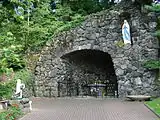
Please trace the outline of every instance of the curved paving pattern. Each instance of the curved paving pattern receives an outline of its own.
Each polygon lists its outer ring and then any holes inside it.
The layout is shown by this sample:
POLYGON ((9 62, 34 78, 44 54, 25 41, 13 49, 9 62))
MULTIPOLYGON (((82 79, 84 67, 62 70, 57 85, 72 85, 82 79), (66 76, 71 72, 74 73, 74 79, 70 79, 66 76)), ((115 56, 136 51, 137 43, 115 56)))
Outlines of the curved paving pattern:
POLYGON ((33 100, 33 111, 22 118, 19 120, 157 120, 158 118, 148 109, 144 106, 142 102, 128 102, 120 100, 112 99, 97 99, 89 98, 91 99, 83 98, 85 99, 79 98, 51 99, 42 98, 38 99, 37 98, 33 100))

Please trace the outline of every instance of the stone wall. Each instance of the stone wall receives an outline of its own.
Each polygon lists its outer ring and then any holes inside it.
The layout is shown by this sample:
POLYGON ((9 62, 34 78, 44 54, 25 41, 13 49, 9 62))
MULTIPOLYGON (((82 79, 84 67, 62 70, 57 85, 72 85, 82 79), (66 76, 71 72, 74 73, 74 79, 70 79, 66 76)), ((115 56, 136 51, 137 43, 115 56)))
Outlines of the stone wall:
MULTIPOLYGON (((57 90, 58 81, 63 81, 65 77, 70 76, 69 68, 71 64, 66 60, 62 59, 61 57, 72 52, 85 49, 92 50, 97 50, 105 52, 111 56, 114 65, 114 69, 117 77, 118 83, 118 88, 119 96, 123 97, 129 94, 139 94, 156 95, 156 90, 157 88, 154 83, 155 77, 155 73, 144 68, 143 65, 144 62, 149 59, 158 59, 158 41, 152 34, 155 30, 157 25, 156 20, 155 14, 151 12, 147 13, 141 13, 139 9, 131 3, 126 4, 122 3, 108 10, 102 11, 98 13, 90 15, 82 24, 82 25, 71 30, 63 33, 54 38, 54 40, 47 43, 45 48, 43 49, 35 70, 35 77, 36 75, 35 84, 36 96, 57 96, 58 93, 57 90), (118 42, 122 40, 121 28, 124 19, 127 19, 131 27, 132 45, 126 45, 122 47, 118 46, 118 42)), ((79 69, 75 68, 77 71, 79 69)))

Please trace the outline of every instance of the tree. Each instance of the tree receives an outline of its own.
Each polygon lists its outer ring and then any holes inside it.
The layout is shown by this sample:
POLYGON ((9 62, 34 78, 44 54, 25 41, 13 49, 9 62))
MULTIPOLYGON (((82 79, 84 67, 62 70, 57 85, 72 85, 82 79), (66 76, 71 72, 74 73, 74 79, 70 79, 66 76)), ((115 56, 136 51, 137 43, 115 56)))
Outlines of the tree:
POLYGON ((110 7, 110 3, 109 0, 61 0, 61 4, 64 5, 69 5, 73 11, 83 11, 87 13, 88 14, 93 13, 99 11, 103 9, 109 8, 110 7))

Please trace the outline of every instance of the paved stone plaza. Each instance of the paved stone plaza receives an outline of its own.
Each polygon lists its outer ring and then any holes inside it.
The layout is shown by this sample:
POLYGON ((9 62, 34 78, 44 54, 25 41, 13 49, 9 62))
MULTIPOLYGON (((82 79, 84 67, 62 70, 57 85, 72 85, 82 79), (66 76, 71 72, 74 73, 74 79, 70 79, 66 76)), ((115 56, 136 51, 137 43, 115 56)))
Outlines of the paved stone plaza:
POLYGON ((33 111, 22 118, 19 120, 158 120, 158 118, 148 109, 144 106, 143 102, 131 102, 115 99, 87 98, 59 98, 55 99, 41 98, 37 98, 33 100, 33 111))

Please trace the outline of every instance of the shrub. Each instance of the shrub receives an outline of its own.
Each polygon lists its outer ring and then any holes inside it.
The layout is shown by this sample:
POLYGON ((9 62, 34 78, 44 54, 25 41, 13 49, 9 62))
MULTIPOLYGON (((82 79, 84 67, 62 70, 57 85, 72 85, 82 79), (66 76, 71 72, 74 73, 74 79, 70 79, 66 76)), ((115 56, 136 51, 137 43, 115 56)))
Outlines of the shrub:
POLYGON ((19 107, 20 106, 16 107, 18 106, 13 106, 9 107, 9 109, 7 111, 0 113, 0 120, 15 120, 22 115, 23 115, 23 113, 19 107))
POLYGON ((12 96, 15 86, 16 82, 15 84, 15 81, 11 81, 7 82, 3 83, 5 82, 2 83, 1 81, 0 86, 0 95, 1 99, 10 99, 12 96))
POLYGON ((0 50, 0 54, 1 52, 0 57, 0 72, 2 73, 6 72, 6 69, 10 69, 11 68, 15 71, 22 69, 25 67, 25 63, 22 57, 19 53, 22 49, 21 47, 23 46, 18 45, 16 46, 12 45, 6 48, 5 47, 1 49, 0 50))
POLYGON ((31 90, 33 86, 33 76, 31 72, 31 71, 24 69, 16 72, 12 81, 15 81, 16 83, 17 79, 21 79, 21 80, 25 85, 25 86, 31 90))
POLYGON ((33 90, 33 78, 32 73, 28 70, 25 69, 18 71, 14 73, 14 77, 10 80, 6 82, 0 82, 0 97, 4 99, 11 99, 11 98, 14 93, 15 92, 17 79, 21 79, 22 81, 26 86, 29 90, 33 90))
POLYGON ((160 67, 160 60, 150 60, 146 62, 145 61, 144 66, 145 68, 154 69, 159 69, 160 67))

